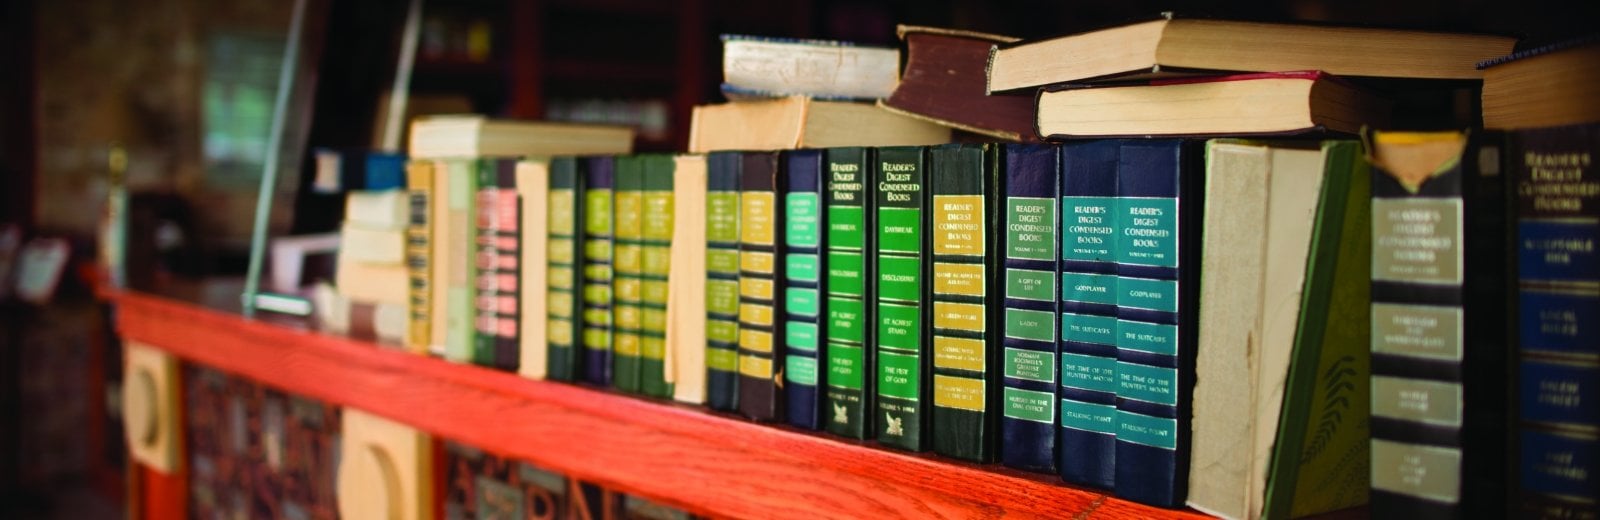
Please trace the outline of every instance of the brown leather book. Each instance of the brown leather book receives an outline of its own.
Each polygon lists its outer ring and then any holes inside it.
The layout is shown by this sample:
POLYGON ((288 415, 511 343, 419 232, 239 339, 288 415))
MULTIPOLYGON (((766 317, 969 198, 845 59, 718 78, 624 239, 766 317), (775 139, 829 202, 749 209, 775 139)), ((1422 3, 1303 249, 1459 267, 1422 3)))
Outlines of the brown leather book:
POLYGON ((1034 102, 1031 92, 987 94, 987 65, 992 46, 1018 41, 1011 37, 966 31, 901 25, 896 29, 907 48, 906 66, 900 82, 890 97, 878 103, 886 109, 953 128, 1011 141, 1039 142, 1034 126, 1034 102))

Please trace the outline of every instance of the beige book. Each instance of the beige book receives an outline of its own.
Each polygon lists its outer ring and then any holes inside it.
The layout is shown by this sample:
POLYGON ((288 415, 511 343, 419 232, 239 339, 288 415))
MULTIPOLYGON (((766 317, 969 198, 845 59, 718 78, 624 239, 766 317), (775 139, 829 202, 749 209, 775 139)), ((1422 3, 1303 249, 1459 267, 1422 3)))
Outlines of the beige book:
POLYGON ((532 159, 519 162, 516 168, 516 188, 521 200, 520 244, 521 256, 519 260, 520 280, 519 284, 521 307, 518 315, 520 321, 519 374, 530 379, 544 379, 547 373, 548 343, 546 327, 548 317, 547 304, 548 281, 547 276, 548 197, 549 189, 549 163, 547 159, 532 159))
POLYGON ((705 286, 707 241, 706 236, 707 166, 705 157, 700 155, 681 155, 675 157, 673 238, 670 253, 665 362, 667 382, 673 385, 674 400, 697 404, 704 403, 706 392, 706 319, 705 286))
POLYGON ((409 199, 406 190, 394 190, 370 191, 352 191, 347 194, 344 220, 346 224, 354 224, 367 229, 403 231, 408 224, 409 210, 409 199))
POLYGON ((695 153, 730 150, 779 150, 849 146, 933 145, 949 142, 951 135, 946 127, 893 112, 871 104, 836 101, 820 101, 805 97, 795 96, 781 99, 744 101, 696 106, 693 111, 688 151, 695 153))
POLYGON ((451 243, 455 238, 450 224, 451 170, 445 161, 433 161, 433 183, 431 193, 432 198, 429 218, 432 228, 430 266, 430 337, 429 354, 444 358, 449 329, 448 312, 448 289, 452 263, 467 260, 451 256, 451 243))
POLYGON ((521 157, 526 156, 627 154, 632 151, 635 129, 623 126, 492 119, 477 115, 421 116, 412 121, 408 153, 413 158, 521 157))
POLYGON ((1238 141, 1219 140, 1208 143, 1205 215, 1201 265, 1199 327, 1188 506, 1224 518, 1252 519, 1261 517, 1263 502, 1305 284, 1307 261, 1325 172, 1323 151, 1314 145, 1302 149, 1238 141))
POLYGON ((351 260, 341 255, 336 265, 335 282, 338 292, 347 299, 373 303, 384 303, 405 306, 409 298, 409 273, 402 263, 374 263, 351 260))
POLYGON ((378 518, 398 520, 420 520, 432 517, 433 490, 432 444, 429 436, 411 427, 353 408, 346 408, 342 413, 341 454, 336 487, 340 515, 345 518, 378 518))
POLYGON ((405 231, 401 229, 375 229, 347 221, 341 228, 341 241, 339 255, 342 260, 372 263, 384 263, 403 264, 405 260, 405 231))

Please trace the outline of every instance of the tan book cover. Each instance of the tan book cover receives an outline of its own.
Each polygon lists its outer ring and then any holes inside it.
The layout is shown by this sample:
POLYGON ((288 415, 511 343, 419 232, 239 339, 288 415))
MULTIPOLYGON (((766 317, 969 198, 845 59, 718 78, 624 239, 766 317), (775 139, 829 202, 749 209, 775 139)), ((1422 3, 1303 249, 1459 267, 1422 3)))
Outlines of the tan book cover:
POLYGON ((805 97, 796 96, 779 99, 743 101, 695 106, 692 116, 689 151, 695 153, 731 150, 757 151, 856 146, 931 145, 949 142, 951 135, 949 128, 887 110, 871 104, 839 101, 820 101, 805 97))
POLYGON ((548 341, 546 326, 548 318, 547 305, 548 282, 547 275, 547 258, 549 163, 544 159, 529 159, 518 163, 516 169, 516 184, 522 207, 521 218, 520 296, 521 300, 520 318, 519 374, 530 379, 544 379, 547 373, 548 341))
POLYGON ((672 384, 674 400, 696 404, 704 403, 706 392, 706 312, 705 293, 707 240, 706 233, 707 182, 708 178, 706 158, 700 155, 675 156, 674 191, 675 202, 670 266, 665 359, 667 382, 672 384))

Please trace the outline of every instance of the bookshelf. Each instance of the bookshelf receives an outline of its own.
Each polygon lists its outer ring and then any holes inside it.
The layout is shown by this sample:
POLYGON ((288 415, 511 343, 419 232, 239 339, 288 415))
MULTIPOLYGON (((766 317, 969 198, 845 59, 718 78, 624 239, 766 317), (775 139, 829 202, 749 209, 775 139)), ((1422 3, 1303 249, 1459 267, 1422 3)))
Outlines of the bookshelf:
MULTIPOLYGON (((876 518, 996 518, 1001 517, 1204 518, 1193 511, 1159 509, 1112 498, 1103 492, 1064 485, 1051 475, 1034 475, 882 449, 865 444, 710 413, 698 407, 636 398, 569 384, 522 379, 513 374, 417 356, 369 343, 317 333, 300 324, 247 320, 233 312, 165 296, 115 291, 106 294, 116 305, 122 338, 154 346, 184 359, 284 390, 341 406, 354 407, 412 425, 435 436, 455 440, 577 478, 712 517, 761 518, 869 517, 876 518)), ((145 473, 144 511, 183 512, 182 477, 145 473)))

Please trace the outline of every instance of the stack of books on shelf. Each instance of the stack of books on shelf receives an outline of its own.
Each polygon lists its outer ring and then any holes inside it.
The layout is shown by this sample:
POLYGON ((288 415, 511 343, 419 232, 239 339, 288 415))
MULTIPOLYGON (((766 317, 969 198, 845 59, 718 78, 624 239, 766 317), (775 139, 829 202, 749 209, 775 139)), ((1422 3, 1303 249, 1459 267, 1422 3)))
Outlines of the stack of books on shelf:
POLYGON ((908 54, 902 75, 899 50, 831 42, 724 37, 725 101, 695 107, 687 153, 629 155, 633 135, 612 128, 452 117, 417 120, 410 133, 409 195, 346 224, 346 241, 377 226, 386 240, 350 257, 400 269, 377 282, 410 308, 409 346, 450 360, 687 403, 897 449, 1043 473, 1145 504, 1194 509, 1230 518, 1299 517, 1369 504, 1374 516, 1465 516, 1481 510, 1564 518, 1593 515, 1599 411, 1590 397, 1600 361, 1589 326, 1600 319, 1592 154, 1599 151, 1596 39, 1510 56, 1516 40, 1501 36, 1167 17, 1042 41, 927 27, 900 27, 908 54), (1480 89, 1485 130, 1384 131, 1392 125, 1456 129, 1461 113, 1427 114, 1416 99, 1480 89))
POLYGON ((345 194, 345 211, 339 234, 339 248, 332 287, 320 283, 313 291, 314 306, 325 328, 358 337, 396 344, 403 342, 406 331, 405 318, 407 301, 405 259, 406 227, 408 218, 403 155, 355 150, 337 151, 319 150, 317 154, 317 173, 313 185, 318 191, 345 194))

